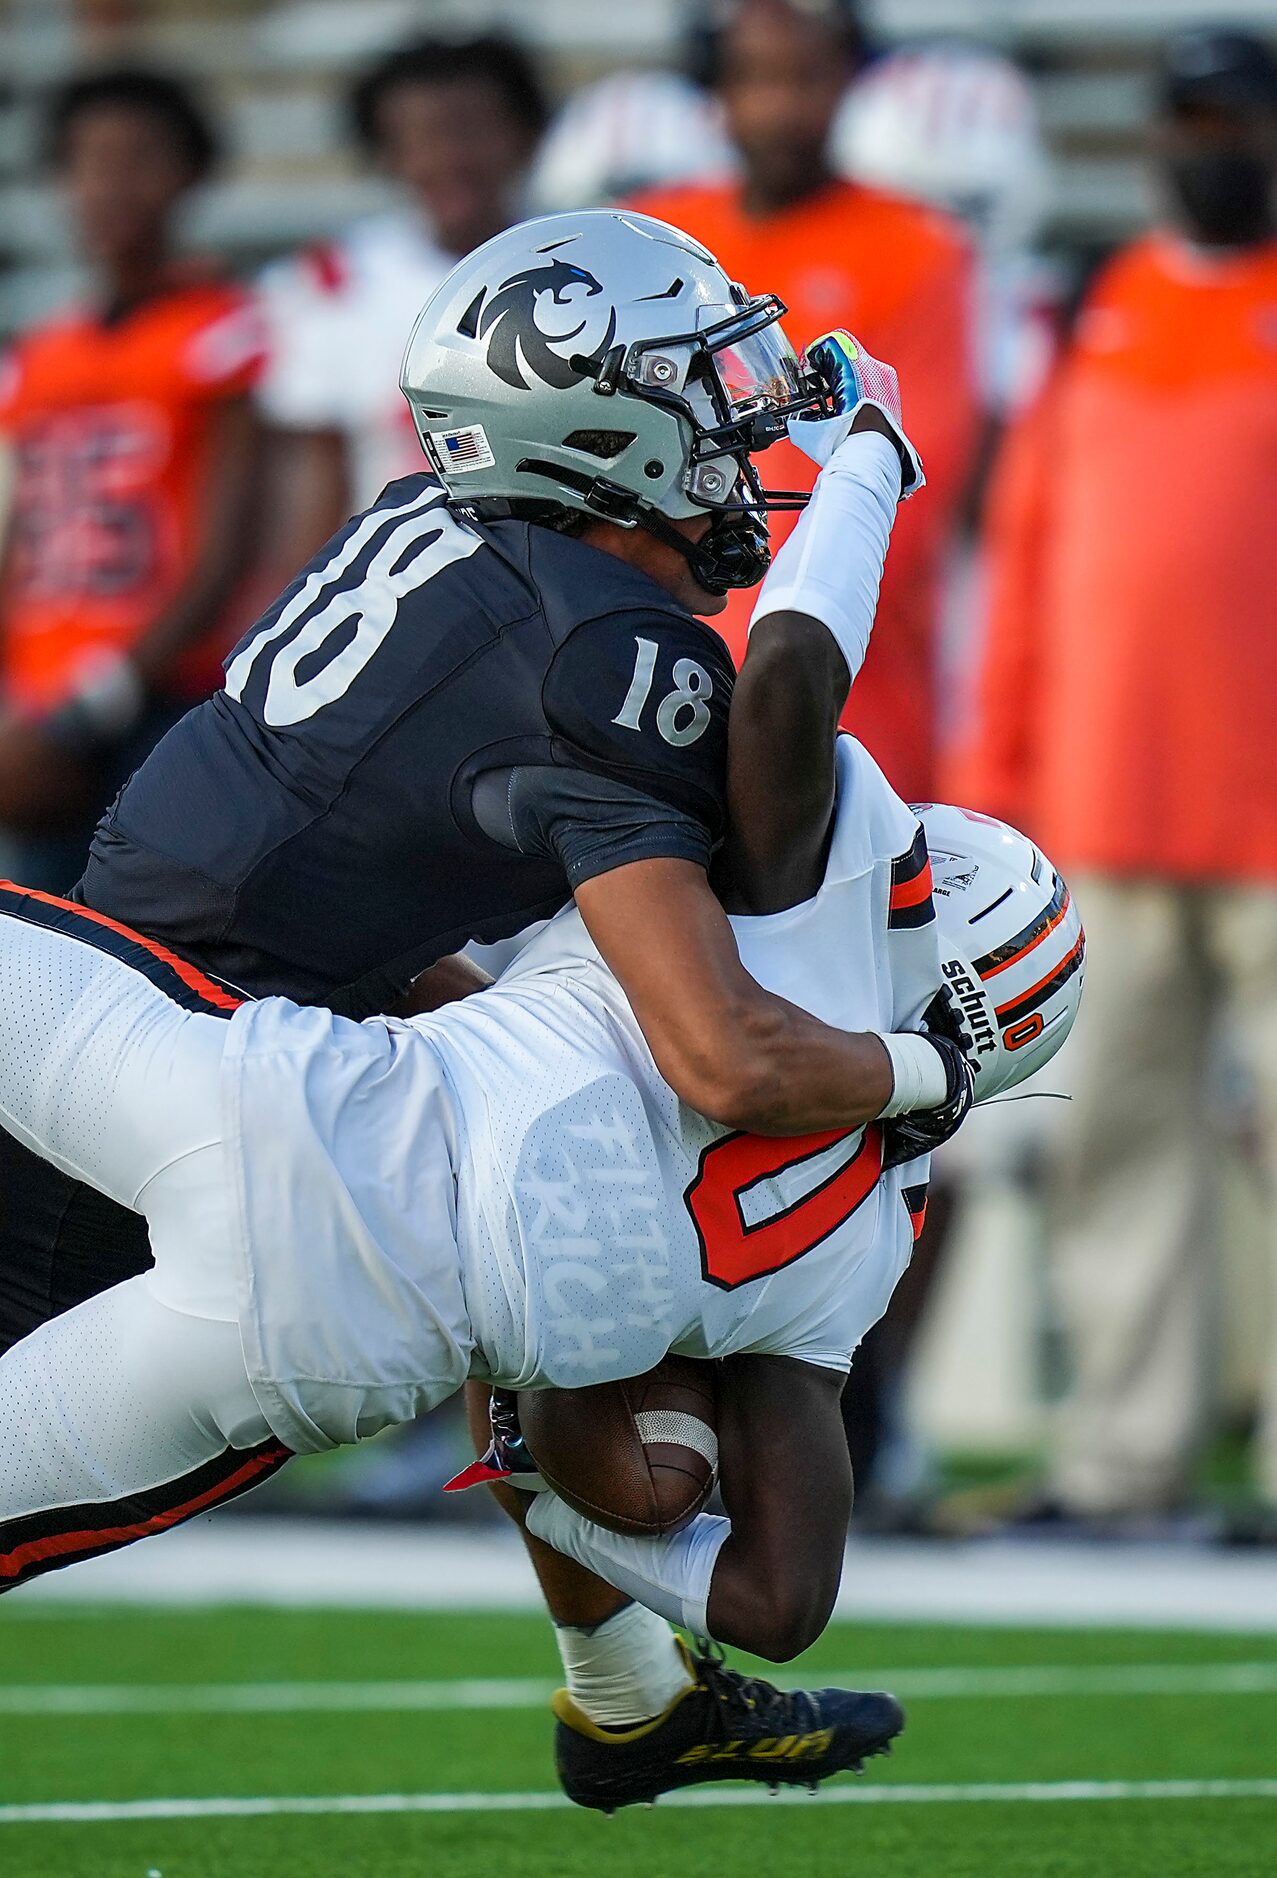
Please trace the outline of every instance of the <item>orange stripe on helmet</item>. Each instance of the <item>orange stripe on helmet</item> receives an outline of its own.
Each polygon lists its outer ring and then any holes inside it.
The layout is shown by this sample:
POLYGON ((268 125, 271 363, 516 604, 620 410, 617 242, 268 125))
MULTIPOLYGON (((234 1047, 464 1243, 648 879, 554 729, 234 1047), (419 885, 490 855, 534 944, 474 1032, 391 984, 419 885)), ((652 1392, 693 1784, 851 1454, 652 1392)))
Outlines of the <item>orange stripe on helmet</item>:
POLYGON ((1035 984, 1016 994, 1004 1004, 995 1008, 995 1015, 1000 1019, 1006 1013, 1014 1010, 1045 987, 1083 952, 1085 936, 1080 934, 1074 945, 1066 955, 1060 960, 1039 980, 1035 984))
POLYGON ((1054 916, 1048 920, 1037 935, 1017 952, 984 971, 981 976, 985 982, 1024 959, 1043 942, 1065 917, 1071 903, 1067 889, 1062 904, 1054 916))

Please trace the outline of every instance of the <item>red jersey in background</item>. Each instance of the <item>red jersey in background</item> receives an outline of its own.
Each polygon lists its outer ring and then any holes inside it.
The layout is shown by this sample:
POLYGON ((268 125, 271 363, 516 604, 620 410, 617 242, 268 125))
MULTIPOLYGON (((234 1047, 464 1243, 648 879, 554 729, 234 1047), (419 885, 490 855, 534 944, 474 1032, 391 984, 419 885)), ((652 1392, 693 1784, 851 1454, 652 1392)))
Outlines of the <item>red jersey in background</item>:
MULTIPOLYGON (((129 649, 180 591, 198 553, 215 406, 252 388, 265 362, 258 319, 246 294, 232 285, 204 282, 176 287, 112 321, 79 311, 54 320, 19 340, 0 375, 0 432, 13 458, 10 515, 0 596, 0 687, 8 704, 40 713, 54 707, 68 694, 89 658, 129 649)), ((217 689, 231 624, 225 634, 215 633, 176 663, 173 695, 196 698, 217 689)))
MULTIPOLYGON (((832 328, 845 327, 899 373, 905 424, 924 461, 929 486, 902 510, 893 536, 871 648, 848 708, 844 724, 865 741, 900 794, 915 800, 932 799, 935 737, 935 639, 944 553, 971 467, 978 425, 971 257, 956 224, 924 206, 851 182, 833 180, 804 201, 771 216, 748 216, 737 184, 694 186, 645 194, 631 205, 681 228, 713 252, 728 274, 752 292, 777 292, 787 305, 785 331, 798 349, 832 328)), ((786 441, 770 449, 759 461, 765 485, 810 490, 817 467, 786 441)), ((727 611, 713 621, 740 660, 755 595, 733 593, 727 611)), ((769 518, 773 547, 778 547, 794 524, 795 514, 779 512, 769 518)))

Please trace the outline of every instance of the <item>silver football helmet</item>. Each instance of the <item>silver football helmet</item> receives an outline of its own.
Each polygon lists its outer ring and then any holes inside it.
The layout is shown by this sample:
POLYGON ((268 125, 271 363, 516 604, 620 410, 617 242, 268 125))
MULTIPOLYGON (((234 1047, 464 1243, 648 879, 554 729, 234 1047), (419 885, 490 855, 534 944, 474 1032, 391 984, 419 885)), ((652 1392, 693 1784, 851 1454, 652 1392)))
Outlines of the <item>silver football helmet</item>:
POLYGON ((521 513, 547 519, 566 508, 645 528, 680 549, 711 592, 756 583, 769 559, 763 511, 803 505, 804 493, 764 490, 751 457, 783 434, 790 416, 827 411, 823 386, 805 371, 779 324, 785 306, 774 295, 748 296, 701 246, 675 227, 625 210, 599 209, 545 216, 519 225, 480 247, 451 271, 417 317, 400 376, 425 453, 452 499, 481 514, 521 513), (708 536, 693 545, 669 523, 709 511, 715 517, 708 536))

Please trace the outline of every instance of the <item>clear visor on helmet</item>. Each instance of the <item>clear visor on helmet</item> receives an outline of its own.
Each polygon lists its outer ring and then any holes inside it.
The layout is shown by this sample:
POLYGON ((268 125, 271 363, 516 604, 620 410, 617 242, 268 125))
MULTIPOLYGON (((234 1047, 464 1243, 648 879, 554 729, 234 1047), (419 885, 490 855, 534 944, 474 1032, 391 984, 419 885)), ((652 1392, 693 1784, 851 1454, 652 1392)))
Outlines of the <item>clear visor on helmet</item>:
POLYGON ((784 436, 788 419, 799 414, 825 414, 825 389, 806 372, 779 322, 786 309, 775 295, 763 295, 737 304, 701 307, 695 331, 635 343, 626 356, 624 373, 633 392, 675 409, 693 425, 694 437, 685 489, 694 502, 709 508, 796 508, 806 504, 807 491, 764 490, 750 457, 784 436))
POLYGON ((805 397, 805 381, 798 355, 777 321, 743 337, 712 348, 713 365, 730 410, 735 416, 762 410, 775 411, 805 397))

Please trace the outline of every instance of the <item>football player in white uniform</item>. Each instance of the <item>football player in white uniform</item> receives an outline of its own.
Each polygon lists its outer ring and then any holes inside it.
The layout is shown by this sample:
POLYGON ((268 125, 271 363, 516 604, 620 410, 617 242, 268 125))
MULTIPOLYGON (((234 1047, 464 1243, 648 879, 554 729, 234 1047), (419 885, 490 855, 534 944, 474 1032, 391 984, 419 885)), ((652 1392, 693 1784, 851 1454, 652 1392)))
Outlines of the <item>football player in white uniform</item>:
POLYGON ((351 116, 362 147, 402 193, 402 200, 361 219, 332 239, 268 267, 259 288, 271 339, 271 361, 258 400, 281 445, 276 486, 280 507, 270 551, 282 584, 352 513, 369 506, 388 482, 421 470, 420 446, 395 374, 418 313, 458 259, 519 218, 524 178, 547 114, 529 55, 511 42, 486 36, 461 42, 422 38, 389 52, 351 90, 351 116))
MULTIPOLYGON (((732 720, 732 829, 720 881, 743 962, 765 985, 826 1021, 879 1039, 882 1082, 858 1116, 833 1099, 822 1131, 767 1140, 721 1128, 681 1105, 659 1076, 641 1026, 647 991, 641 977, 628 1004, 574 911, 560 916, 493 990, 430 1017, 356 1023, 276 997, 240 1006, 226 1022, 191 1007, 209 988, 170 954, 168 989, 134 967, 135 935, 99 916, 11 888, 0 906, 0 1118, 25 1144, 147 1218, 156 1266, 45 1324, 0 1361, 0 1580, 9 1584, 166 1527, 251 1485, 297 1452, 316 1451, 415 1417, 476 1376, 519 1389, 595 1383, 644 1373, 668 1351, 723 1362, 718 1425, 727 1520, 705 1515, 663 1540, 620 1537, 543 1495, 525 1516, 536 1536, 693 1632, 783 1659, 806 1646, 825 1624, 837 1587, 851 1492, 838 1399, 851 1354, 907 1263, 931 1149, 959 1125, 973 1096, 1007 1086, 1059 1046, 1076 1003, 1082 940, 1062 886, 1026 842, 974 821, 981 861, 957 867, 942 946, 924 832, 858 744, 834 737, 839 710, 866 649, 895 504, 921 472, 900 430, 893 378, 837 335, 812 355, 836 391, 837 415, 803 426, 802 442, 824 466, 813 501, 764 586, 732 720), (983 959, 971 960, 967 925, 1008 908, 1017 928, 983 959), (938 990, 948 980, 969 1022, 967 1049, 938 990), (967 893, 980 874, 991 901, 973 915, 967 893)), ((725 1677, 702 1660, 689 1690, 722 1711, 726 1751, 715 1774, 815 1779, 882 1747, 901 1723, 891 1699, 826 1691, 799 1698, 725 1677), (789 1760, 764 1751, 783 1734, 800 1740, 789 1760)), ((651 1772, 640 1740, 606 1789, 577 1782, 574 1798, 611 1806, 702 1774, 651 1772)), ((680 928, 678 891, 652 974, 690 968, 702 935, 680 928)), ((704 1740, 688 1695, 657 1722, 704 1740)), ((939 833, 957 854, 952 812, 939 833)))
POLYGON ((555 117, 539 149, 530 175, 530 197, 540 211, 547 212, 626 200, 644 189, 687 182, 718 181, 732 174, 737 163, 716 101, 690 79, 677 72, 623 69, 571 94, 555 117))
POLYGON ((1033 85, 1011 60, 988 49, 943 42, 912 45, 870 63, 854 81, 833 128, 832 154, 837 169, 872 186, 916 197, 962 220, 977 251, 979 377, 986 411, 1003 423, 1035 397, 1052 359, 1056 338, 1060 284, 1036 247, 1051 199, 1051 166, 1033 85))

